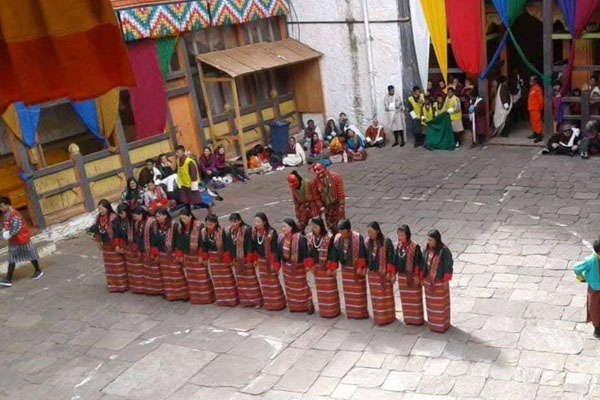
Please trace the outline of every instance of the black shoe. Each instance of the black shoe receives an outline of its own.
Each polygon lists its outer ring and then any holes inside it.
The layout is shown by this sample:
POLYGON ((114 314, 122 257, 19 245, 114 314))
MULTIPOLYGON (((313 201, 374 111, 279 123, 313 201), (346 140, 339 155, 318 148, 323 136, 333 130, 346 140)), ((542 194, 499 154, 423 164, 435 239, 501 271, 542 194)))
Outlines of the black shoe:
POLYGON ((394 142, 396 143, 392 144, 392 147, 398 146, 400 144, 398 142, 394 142))
POLYGON ((13 284, 11 280, 6 279, 2 279, 1 281, 0 279, 0 286, 7 287, 11 287, 13 284))
POLYGON ((401 142, 400 147, 404 147, 405 146, 405 142, 401 142))
POLYGON ((536 137, 533 142, 536 143, 538 143, 542 141, 543 139, 541 135, 536 135, 536 137))
POLYGON ((600 327, 596 327, 594 331, 594 332, 593 336, 598 339, 600 339, 600 327))
POLYGON ((40 278, 44 275, 44 272, 40 270, 38 270, 34 272, 34 273, 31 277, 32 280, 36 280, 40 278))
POLYGON ((535 139, 538 135, 534 133, 534 134, 531 135, 526 138, 528 139, 535 139))

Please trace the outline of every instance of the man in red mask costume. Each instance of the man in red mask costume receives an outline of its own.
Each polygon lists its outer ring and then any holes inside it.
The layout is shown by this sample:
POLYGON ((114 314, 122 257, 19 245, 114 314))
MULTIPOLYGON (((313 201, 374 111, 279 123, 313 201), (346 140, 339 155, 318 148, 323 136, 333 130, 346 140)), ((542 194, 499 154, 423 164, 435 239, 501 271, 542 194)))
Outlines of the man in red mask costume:
POLYGON ((316 202, 320 214, 322 211, 325 215, 326 223, 330 229, 335 230, 339 221, 345 219, 345 197, 343 180, 339 174, 329 171, 322 163, 315 163, 312 168, 316 176, 314 187, 315 192, 313 196, 316 200, 316 202))
POLYGON ((297 221, 299 229, 303 232, 311 218, 319 215, 319 209, 316 204, 316 199, 314 196, 315 191, 314 186, 314 181, 302 178, 296 171, 292 171, 287 177, 287 180, 292 193, 297 221))

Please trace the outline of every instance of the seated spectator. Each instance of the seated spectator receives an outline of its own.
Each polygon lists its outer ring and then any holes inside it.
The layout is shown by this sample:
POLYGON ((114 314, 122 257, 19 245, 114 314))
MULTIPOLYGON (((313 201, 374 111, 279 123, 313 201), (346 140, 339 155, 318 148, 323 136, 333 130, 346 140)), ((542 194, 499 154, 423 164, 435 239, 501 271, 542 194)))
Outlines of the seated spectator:
POLYGON ((346 133, 346 150, 348 154, 348 159, 352 161, 363 161, 366 157, 366 150, 364 150, 364 143, 361 137, 355 133, 352 129, 348 129, 346 133))
POLYGON ((329 119, 326 126, 324 136, 324 140, 328 142, 332 140, 332 139, 340 134, 340 132, 336 124, 334 119, 329 119))
POLYGON ((304 150, 300 144, 295 141, 297 140, 293 137, 288 138, 288 145, 284 156, 282 162, 284 166, 294 167, 302 165, 306 160, 306 156, 304 150))
POLYGON ((305 141, 309 142, 311 140, 313 133, 317 133, 320 139, 322 140, 323 138, 322 134, 319 128, 315 125, 314 120, 311 119, 307 121, 307 126, 304 130, 304 135, 305 141))
MULTIPOLYGON (((570 111, 571 115, 581 115, 581 103, 571 103, 570 107, 570 111)), ((572 95, 573 97, 577 97, 581 98, 581 90, 577 88, 573 90, 572 95)))
POLYGON ((244 174, 243 166, 228 163, 226 159, 226 154, 224 146, 220 145, 216 147, 215 162, 215 166, 216 170, 215 174, 220 177, 230 174, 240 181, 244 182, 248 179, 244 174))
MULTIPOLYGON (((350 130, 352 130, 355 134, 357 136, 361 138, 364 143, 366 137, 365 136, 356 125, 352 124, 348 124, 347 126, 346 124, 345 133, 346 133, 350 130)), ((347 137, 346 140, 347 142, 347 137)))
POLYGON ((313 133, 308 150, 309 153, 307 159, 308 164, 311 164, 326 157, 323 151, 323 142, 316 133, 313 133))
POLYGON ((340 163, 348 161, 348 154, 346 150, 346 134, 341 134, 338 136, 333 138, 330 144, 329 151, 330 149, 330 161, 333 163, 340 163))
POLYGON ((272 148, 268 146, 266 147, 261 144, 257 144, 254 148, 256 154, 263 164, 266 163, 270 164, 272 168, 277 168, 281 166, 282 158, 274 152, 272 148))
POLYGON ((263 162, 257 155, 254 148, 247 151, 246 155, 248 166, 248 173, 258 173, 260 174, 272 171, 272 166, 267 162, 263 162))
POLYGON ((155 182, 160 179, 161 174, 159 170, 155 166, 155 162, 151 159, 146 159, 144 168, 140 172, 138 176, 138 183, 140 187, 144 187, 149 181, 155 182))
POLYGON ((595 155, 600 154, 600 124, 596 121, 589 121, 585 127, 585 134, 584 138, 580 141, 580 153, 582 158, 587 159, 590 154, 595 155))
POLYGON ((207 146, 203 148, 203 153, 198 159, 198 166, 200 170, 202 178, 205 183, 209 182, 212 178, 216 176, 216 172, 215 157, 212 153, 211 148, 207 146))
POLYGON ((158 207, 166 208, 169 202, 166 193, 160 185, 155 185, 154 182, 148 182, 145 188, 143 196, 144 196, 144 203, 149 213, 153 216, 158 207))
POLYGON ((386 143, 386 138, 384 128, 379 123, 377 118, 374 118, 371 124, 366 131, 366 147, 384 147, 386 143))
POLYGON ((130 210, 132 210, 139 206, 143 206, 144 202, 143 191, 134 177, 127 179, 127 186, 123 191, 121 195, 121 199, 123 203, 127 204, 130 210))
POLYGON ((547 147, 543 149, 542 154, 561 154, 573 156, 578 153, 579 149, 580 134, 580 130, 567 123, 565 123, 562 128, 562 133, 558 133, 552 136, 548 142, 547 147))
POLYGON ((338 125, 340 134, 343 134, 349 124, 348 118, 346 114, 347 113, 342 112, 339 114, 339 118, 338 125))
POLYGON ((166 154, 160 154, 158 158, 159 161, 157 166, 156 166, 160 173, 161 177, 161 179, 164 179, 170 176, 175 174, 175 171, 173 167, 166 154))

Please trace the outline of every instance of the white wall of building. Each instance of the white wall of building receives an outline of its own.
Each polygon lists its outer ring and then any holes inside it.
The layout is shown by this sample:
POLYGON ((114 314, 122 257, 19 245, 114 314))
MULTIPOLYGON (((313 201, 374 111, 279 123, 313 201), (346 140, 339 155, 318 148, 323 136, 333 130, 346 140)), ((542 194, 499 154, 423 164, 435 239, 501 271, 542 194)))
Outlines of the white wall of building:
MULTIPOLYGON (((327 116, 336 120, 340 112, 346 112, 352 123, 357 123, 361 129, 365 129, 373 116, 366 41, 362 0, 292 0, 295 11, 289 18, 288 31, 290 36, 325 54, 321 64, 327 116), (345 21, 356 21, 351 24, 345 21)), ((402 93, 401 56, 400 35, 397 21, 398 17, 397 0, 367 0, 374 65, 377 115, 382 123, 386 123, 383 99, 390 84, 395 86, 397 93, 402 93), (375 21, 391 21, 382 23, 375 21)))

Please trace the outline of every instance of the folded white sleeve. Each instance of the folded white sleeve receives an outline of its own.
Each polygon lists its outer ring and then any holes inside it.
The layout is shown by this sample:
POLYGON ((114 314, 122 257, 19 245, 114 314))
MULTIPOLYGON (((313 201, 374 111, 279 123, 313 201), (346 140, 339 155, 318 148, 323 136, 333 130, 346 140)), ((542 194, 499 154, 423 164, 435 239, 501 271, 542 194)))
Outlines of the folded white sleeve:
POLYGON ((199 183, 197 182, 192 182, 191 186, 191 190, 194 191, 198 191, 199 189, 199 183))
POLYGON ((411 118, 416 119, 417 119, 417 113, 416 115, 415 111, 411 111, 410 114, 411 118))
POLYGON ((447 111, 449 114, 453 114, 455 111, 455 110, 452 106, 450 109, 449 107, 447 111))

